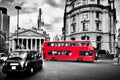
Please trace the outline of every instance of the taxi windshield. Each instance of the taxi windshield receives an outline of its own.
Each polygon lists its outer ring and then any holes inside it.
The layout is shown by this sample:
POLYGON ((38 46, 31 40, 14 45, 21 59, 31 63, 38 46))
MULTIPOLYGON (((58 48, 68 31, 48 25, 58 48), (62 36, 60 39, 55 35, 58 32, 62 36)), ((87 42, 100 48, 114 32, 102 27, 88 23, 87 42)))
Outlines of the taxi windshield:
POLYGON ((11 53, 10 56, 11 57, 15 57, 26 58, 27 54, 27 52, 23 51, 15 51, 11 53))

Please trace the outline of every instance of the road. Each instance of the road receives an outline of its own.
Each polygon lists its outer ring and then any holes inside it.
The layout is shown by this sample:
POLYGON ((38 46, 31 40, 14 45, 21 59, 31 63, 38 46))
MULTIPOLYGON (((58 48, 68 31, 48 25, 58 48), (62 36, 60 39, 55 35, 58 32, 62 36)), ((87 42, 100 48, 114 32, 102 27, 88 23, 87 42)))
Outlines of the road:
POLYGON ((60 61, 44 61, 43 69, 30 76, 22 77, 15 76, 11 77, 7 77, 6 75, 1 72, 1 66, 0 69, 0 80, 17 80, 15 79, 20 80, 120 80, 120 65, 114 65, 112 61, 108 60, 102 60, 104 61, 94 62, 96 63, 82 62, 76 62, 60 61))

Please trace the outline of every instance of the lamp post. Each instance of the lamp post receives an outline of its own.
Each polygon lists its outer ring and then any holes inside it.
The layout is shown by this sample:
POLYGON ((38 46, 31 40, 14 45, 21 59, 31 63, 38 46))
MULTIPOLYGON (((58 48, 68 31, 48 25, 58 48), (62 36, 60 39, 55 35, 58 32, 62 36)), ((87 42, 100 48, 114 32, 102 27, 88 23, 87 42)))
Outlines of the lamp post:
POLYGON ((18 46, 18 34, 19 22, 19 10, 21 10, 21 7, 19 6, 15 6, 15 9, 17 9, 17 48, 18 46))

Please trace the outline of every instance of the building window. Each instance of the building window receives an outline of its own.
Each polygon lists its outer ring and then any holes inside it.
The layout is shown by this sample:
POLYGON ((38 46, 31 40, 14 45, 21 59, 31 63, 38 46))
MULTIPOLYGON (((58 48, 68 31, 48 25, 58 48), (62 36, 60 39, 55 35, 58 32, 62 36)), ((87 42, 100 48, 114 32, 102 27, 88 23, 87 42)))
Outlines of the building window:
POLYGON ((101 48, 101 39, 102 37, 101 36, 97 36, 96 38, 97 46, 97 50, 100 50, 101 48))
POLYGON ((83 15, 83 19, 88 19, 88 13, 83 13, 82 17, 83 15))
POLYGON ((71 40, 75 40, 75 37, 71 37, 71 40))
POLYGON ((72 33, 76 32, 76 23, 74 23, 70 26, 72 26, 72 33))
POLYGON ((88 31, 88 23, 83 23, 83 31, 88 31))
POLYGON ((96 29, 97 31, 101 31, 100 23, 98 21, 96 24, 96 29))
POLYGON ((97 0, 97 4, 100 4, 100 0, 97 0))
POLYGON ((73 24, 76 20, 75 14, 73 17, 72 15, 72 22, 73 24))
POLYGON ((96 18, 99 18, 99 12, 97 10, 96 14, 96 18))
POLYGON ((81 0, 77 0, 76 3, 76 5, 80 5, 81 4, 81 0))
POLYGON ((83 5, 88 4, 88 0, 83 0, 83 5))

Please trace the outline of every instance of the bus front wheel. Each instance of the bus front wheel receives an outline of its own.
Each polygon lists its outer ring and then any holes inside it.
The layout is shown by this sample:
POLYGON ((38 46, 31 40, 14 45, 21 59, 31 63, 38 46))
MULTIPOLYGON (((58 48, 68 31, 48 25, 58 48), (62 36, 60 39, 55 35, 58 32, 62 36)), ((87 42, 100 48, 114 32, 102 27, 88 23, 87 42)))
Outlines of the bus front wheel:
POLYGON ((55 60, 54 56, 52 59, 51 57, 51 61, 55 61, 55 60))

